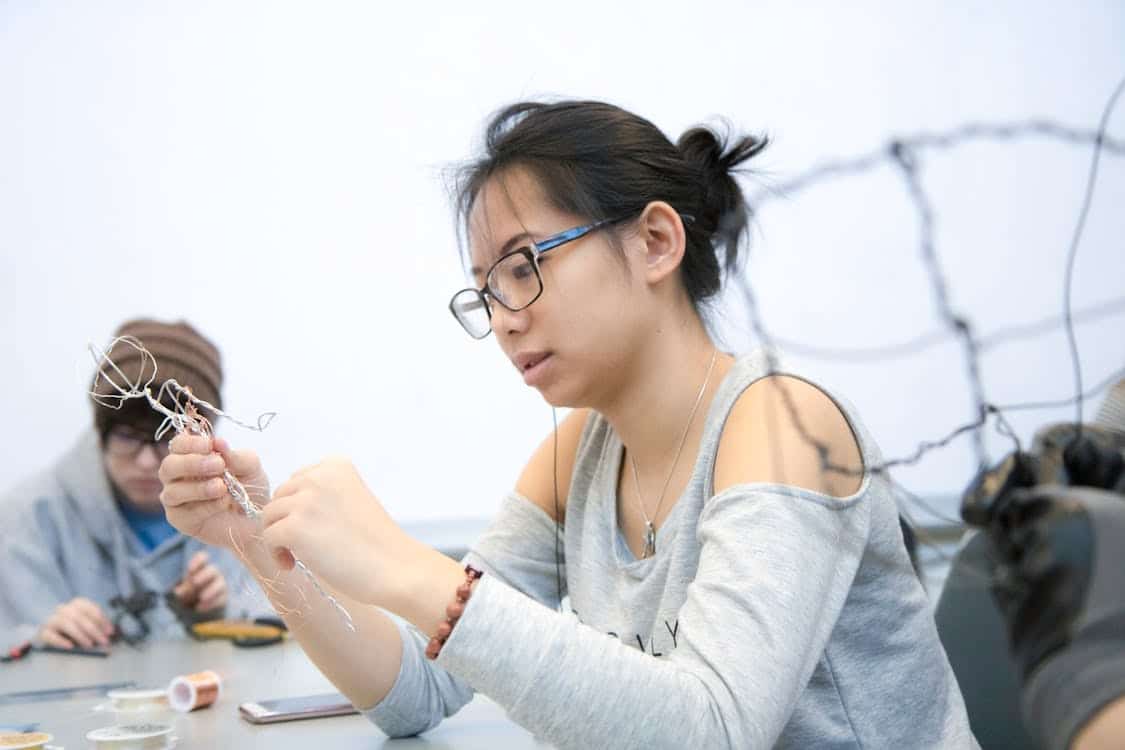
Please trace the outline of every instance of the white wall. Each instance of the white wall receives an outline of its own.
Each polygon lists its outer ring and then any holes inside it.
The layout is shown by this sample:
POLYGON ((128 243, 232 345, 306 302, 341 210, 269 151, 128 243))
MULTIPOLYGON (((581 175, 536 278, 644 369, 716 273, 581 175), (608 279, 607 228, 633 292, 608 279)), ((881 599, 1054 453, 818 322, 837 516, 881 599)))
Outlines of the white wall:
MULTIPOLYGON (((889 2, 800 4, 778 2, 608 3, 562 3, 147 3, 0 3, 0 334, 6 345, 0 383, 5 420, 0 487, 53 459, 90 419, 83 393, 90 371, 86 342, 104 342, 119 321, 138 314, 188 318, 220 343, 228 370, 227 404, 244 418, 272 409, 281 416, 264 436, 225 430, 231 440, 258 448, 276 479, 333 451, 352 455, 393 514, 405 521, 488 515, 550 423, 550 412, 503 362, 494 343, 471 343, 447 313, 446 300, 462 281, 440 169, 470 154, 486 114, 513 99, 542 94, 605 98, 636 110, 673 134, 715 113, 776 140, 759 165, 775 184, 825 158, 860 153, 899 133, 945 129, 968 120, 1011 120, 1040 115, 1091 128, 1125 66, 1125 8, 1120 4, 889 2)), ((812 344, 859 347, 899 341, 939 325, 917 250, 914 221, 895 173, 885 170, 765 206, 749 270, 768 324, 777 334, 812 344)), ((984 332, 1060 312, 1063 262, 1089 163, 1090 149, 1033 139, 1012 146, 970 146, 925 162, 925 177, 937 203, 938 247, 958 307, 984 332)), ((873 365, 818 365, 815 371, 857 403, 888 455, 898 455, 970 418, 959 348, 948 343, 914 359, 873 365)), ((1125 159, 1106 157, 1075 275, 1078 307, 1125 294, 1125 159)), ((996 402, 1062 397, 1073 391, 1064 338, 1058 333, 994 351, 983 362, 989 397, 996 402)), ((966 440, 899 476, 920 493, 958 492, 973 467, 966 440)), ((1125 364, 1123 314, 1079 329, 1088 383, 1125 364)), ((728 346, 747 349, 743 310, 732 304, 723 309, 728 346)), ((1067 411, 1015 417, 1021 432, 1067 411)), ((1125 138, 1125 101, 1110 130, 1125 138)))

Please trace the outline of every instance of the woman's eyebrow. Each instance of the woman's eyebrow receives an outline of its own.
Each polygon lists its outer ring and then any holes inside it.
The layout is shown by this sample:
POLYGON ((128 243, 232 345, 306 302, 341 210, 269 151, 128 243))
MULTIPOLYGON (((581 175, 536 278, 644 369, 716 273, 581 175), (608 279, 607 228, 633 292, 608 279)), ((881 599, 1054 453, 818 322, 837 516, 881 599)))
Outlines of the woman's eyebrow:
MULTIPOLYGON (((531 240, 532 236, 529 232, 524 231, 510 237, 501 247, 496 257, 501 257, 513 249, 519 243, 524 240, 531 240)), ((470 273, 475 277, 483 273, 484 269, 479 266, 473 265, 470 269, 470 273)))

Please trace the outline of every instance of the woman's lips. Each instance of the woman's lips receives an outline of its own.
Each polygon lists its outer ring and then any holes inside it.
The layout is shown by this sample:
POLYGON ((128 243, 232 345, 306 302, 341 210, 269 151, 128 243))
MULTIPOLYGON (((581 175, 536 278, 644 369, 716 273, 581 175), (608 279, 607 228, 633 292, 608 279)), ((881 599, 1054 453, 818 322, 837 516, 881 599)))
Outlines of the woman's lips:
POLYGON ((528 360, 522 370, 522 374, 525 384, 531 386, 535 386, 543 382, 549 372, 553 359, 550 353, 545 353, 528 360))

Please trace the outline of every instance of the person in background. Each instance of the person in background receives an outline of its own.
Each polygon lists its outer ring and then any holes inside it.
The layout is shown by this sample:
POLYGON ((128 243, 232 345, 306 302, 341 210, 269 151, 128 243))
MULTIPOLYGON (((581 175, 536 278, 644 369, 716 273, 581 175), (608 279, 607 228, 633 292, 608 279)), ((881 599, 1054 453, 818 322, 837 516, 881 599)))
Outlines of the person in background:
POLYGON ((1042 430, 1029 458, 1034 485, 1025 487, 1015 480, 998 499, 999 509, 987 531, 996 568, 992 570, 997 603, 1006 623, 1011 652, 1021 679, 1021 704, 1026 725, 1044 750, 1114 750, 1125 746, 1125 587, 1121 586, 1125 566, 1125 378, 1110 391, 1093 423, 1076 432, 1070 423, 1042 430))
MULTIPOLYGON (((157 474, 162 459, 168 454, 167 442, 157 442, 153 436, 162 419, 143 399, 133 399, 114 409, 94 402, 93 424, 56 463, 8 492, 0 501, 6 512, 0 547, 0 635, 5 646, 32 639, 49 646, 71 649, 105 647, 117 636, 134 638, 185 633, 180 620, 165 600, 168 593, 184 614, 202 619, 226 614, 232 608, 231 595, 249 591, 243 569, 229 551, 213 548, 178 533, 167 521, 160 500, 162 486, 157 474)), ((172 377, 209 403, 221 406, 222 368, 218 349, 188 324, 135 319, 122 325, 114 336, 136 336, 156 358, 159 383, 172 377)), ((138 350, 118 343, 109 355, 130 381, 138 378, 143 364, 138 350)), ((99 394, 113 393, 111 386, 101 378, 95 387, 99 394)))

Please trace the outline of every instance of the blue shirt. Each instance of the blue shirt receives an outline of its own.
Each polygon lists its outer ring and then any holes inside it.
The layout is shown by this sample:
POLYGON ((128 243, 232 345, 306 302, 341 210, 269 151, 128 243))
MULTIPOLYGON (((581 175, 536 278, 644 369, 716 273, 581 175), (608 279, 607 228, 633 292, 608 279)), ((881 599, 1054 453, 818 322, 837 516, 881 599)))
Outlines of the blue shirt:
POLYGON ((177 530, 167 521, 163 510, 153 513, 147 513, 139 510, 124 502, 119 502, 118 507, 129 526, 144 546, 147 551, 152 551, 166 540, 178 534, 177 530))

